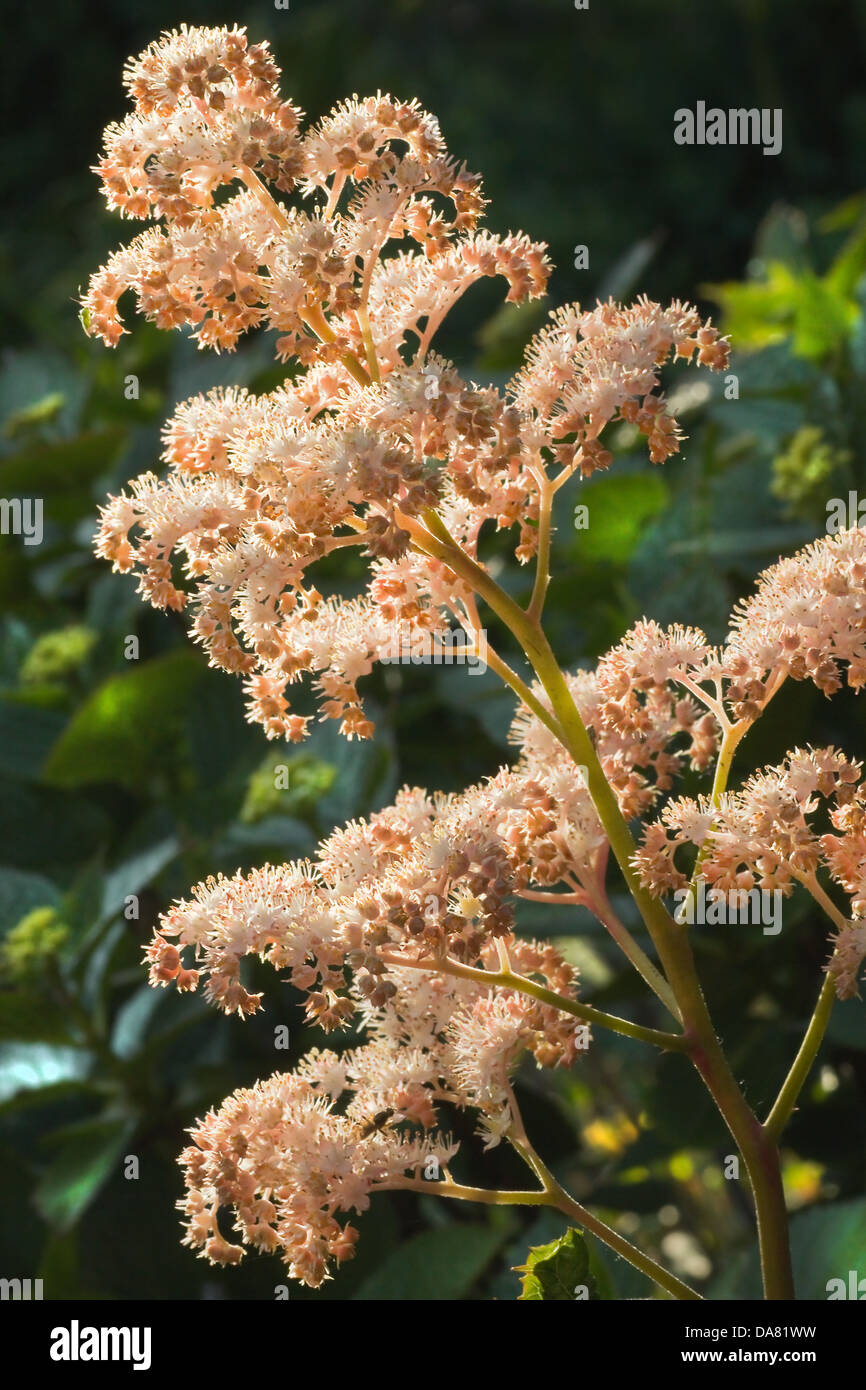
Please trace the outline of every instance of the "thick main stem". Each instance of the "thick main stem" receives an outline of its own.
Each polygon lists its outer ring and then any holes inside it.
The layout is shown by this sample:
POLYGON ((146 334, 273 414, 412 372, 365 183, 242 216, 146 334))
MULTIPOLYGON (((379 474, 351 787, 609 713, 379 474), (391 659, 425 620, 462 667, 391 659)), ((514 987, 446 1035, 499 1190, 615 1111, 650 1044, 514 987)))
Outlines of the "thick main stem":
POLYGON ((779 1152, 773 1136, 765 1131, 744 1099, 713 1027, 686 932, 672 920, 661 902, 646 893, 633 867, 634 842, 554 654, 541 627, 495 583, 491 576, 455 543, 438 517, 424 515, 435 534, 412 535, 422 550, 440 560, 471 585, 509 628, 520 644, 546 692, 562 732, 562 742, 577 765, 585 767, 589 791, 617 861, 650 934, 679 1005, 690 1057, 710 1092, 745 1162, 755 1202, 765 1297, 771 1301, 795 1298, 779 1152))
POLYGON ((535 636, 541 647, 540 660, 532 661, 567 737, 567 747, 576 761, 588 767, 590 792, 609 837, 614 854, 641 911, 679 1004, 691 1059, 710 1092, 741 1153, 749 1176, 756 1210, 765 1296, 771 1300, 793 1299, 794 1293, 788 1238, 787 1221, 778 1150, 774 1140, 763 1129, 743 1097, 715 1033, 685 930, 675 924, 658 901, 649 897, 637 879, 631 861, 633 841, 546 638, 540 632, 535 636))
POLYGON ((532 661, 566 736, 566 745, 576 761, 587 767, 590 791, 620 867, 640 909, 679 1004, 691 1059, 709 1090, 742 1155, 750 1179, 756 1210, 765 1296, 772 1300, 794 1299, 794 1291, 788 1237, 787 1219, 778 1148, 772 1136, 766 1133, 747 1104, 734 1077, 713 1027, 686 933, 670 917, 658 901, 649 897, 638 881, 631 862, 634 844, 564 679, 543 633, 533 634, 541 655, 532 661))

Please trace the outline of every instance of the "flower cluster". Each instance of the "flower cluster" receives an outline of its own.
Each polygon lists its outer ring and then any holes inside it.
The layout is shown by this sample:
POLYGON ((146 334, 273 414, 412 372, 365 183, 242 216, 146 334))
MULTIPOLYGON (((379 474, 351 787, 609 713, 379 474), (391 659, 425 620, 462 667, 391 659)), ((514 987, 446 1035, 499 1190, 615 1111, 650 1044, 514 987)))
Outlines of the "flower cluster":
POLYGON ((679 449, 680 431, 675 419, 665 411, 664 397, 657 393, 659 370, 671 353, 688 361, 697 353, 697 363, 721 371, 728 363, 728 344, 709 323, 704 324, 693 307, 675 301, 666 310, 642 296, 634 306, 624 308, 610 301, 585 312, 576 304, 554 311, 551 326, 539 333, 529 346, 526 364, 513 383, 514 403, 534 420, 564 466, 577 469, 585 476, 609 466, 613 456, 597 443, 601 430, 610 420, 621 419, 635 425, 647 438, 651 462, 660 463, 679 449))
MULTIPOLYGON (((367 298, 382 246, 393 237, 415 239, 430 258, 446 256, 443 280, 503 272, 516 298, 544 281, 543 254, 524 238, 476 244, 470 235, 484 204, 478 178, 448 157, 436 121, 416 105, 381 96, 347 103, 302 138, 300 110, 278 94, 279 71, 265 43, 249 46, 243 30, 184 28, 166 35, 126 67, 126 84, 134 102, 133 113, 106 131, 105 151, 97 166, 109 205, 134 218, 161 217, 165 221, 114 254, 92 281, 84 303, 86 328, 113 345, 124 330, 116 306, 125 289, 134 289, 143 313, 162 327, 191 326, 202 346, 232 348, 243 333, 263 323, 282 331, 280 353, 288 357, 306 338, 306 321, 328 309, 338 317, 330 339, 357 345, 363 335, 354 313, 367 298), (271 199, 266 183, 281 192, 326 193, 326 207, 317 202, 310 213, 285 210, 271 199), (345 213, 337 216, 336 207, 347 184, 356 192, 345 213), (244 184, 227 199, 216 201, 219 188, 244 184), (447 255, 460 234, 463 256, 447 255), (447 200, 453 208, 450 217, 438 204, 447 200)), ((430 286, 429 310, 454 287, 430 286)))
POLYGON ((723 660, 725 673, 731 678, 726 695, 738 716, 754 717, 781 675, 800 680, 809 679, 829 697, 842 686, 842 663, 846 664, 848 686, 858 690, 866 680, 866 529, 854 528, 821 538, 793 556, 781 560, 758 577, 756 593, 738 608, 723 660))
POLYGON ((296 107, 279 99, 276 68, 265 44, 249 46, 242 30, 184 29, 155 43, 126 70, 135 112, 109 131, 99 168, 110 204, 128 215, 164 219, 110 257, 84 298, 84 325, 112 345, 123 331, 116 304, 127 287, 135 290, 141 311, 161 327, 187 326, 204 346, 232 348, 242 333, 259 326, 277 329, 276 353, 307 369, 265 397, 221 389, 182 404, 165 428, 165 480, 147 472, 104 508, 96 549, 120 571, 138 574, 140 592, 153 606, 190 610, 193 633, 215 665, 245 678, 251 718, 272 737, 303 738, 309 720, 290 711, 287 687, 311 672, 325 716, 338 719, 347 737, 371 735, 356 683, 393 644, 444 631, 454 617, 473 628, 467 588, 447 566, 412 547, 411 527, 432 505, 456 542, 475 560, 484 522, 516 531, 515 554, 525 563, 537 550, 542 477, 550 466, 586 474, 611 462, 598 437, 608 421, 630 419, 646 434, 654 462, 678 448, 678 429, 657 391, 660 368, 672 353, 718 370, 727 363, 727 343, 688 306, 651 303, 561 309, 528 349, 526 365, 504 393, 464 381, 453 365, 432 352, 433 337, 458 298, 480 277, 503 276, 512 303, 543 294, 549 270, 544 248, 517 234, 501 237, 476 229, 484 204, 478 179, 448 156, 436 121, 416 105, 380 96, 346 103, 304 134, 296 107), (320 560, 350 545, 369 559, 368 586, 359 598, 321 597, 314 572, 320 560), (307 211, 277 202, 267 186, 305 198, 307 211), (224 198, 215 198, 222 185, 240 185, 224 198))
POLYGON ((645 887, 656 896, 687 887, 690 877, 677 862, 677 853, 686 846, 701 850, 700 875, 712 888, 724 892, 758 889, 790 895, 797 882, 814 887, 820 870, 850 896, 850 921, 839 929, 828 968, 841 998, 857 993, 857 973, 866 954, 863 920, 866 911, 866 786, 861 780, 862 766, 833 748, 792 751, 781 765, 765 769, 747 779, 738 790, 723 793, 715 806, 709 797, 676 799, 666 804, 659 821, 647 826, 634 861, 645 887), (814 820, 824 802, 833 831, 822 833, 814 820))
MULTIPOLYGON (((443 961, 474 965, 486 947, 513 934, 515 897, 562 888, 595 912, 603 901, 609 845, 581 770, 562 756, 556 737, 538 715, 521 705, 509 735, 520 751, 516 764, 459 794, 434 794, 406 787, 389 808, 336 829, 320 847, 315 860, 208 880, 164 916, 148 950, 153 984, 175 981, 181 990, 194 989, 204 977, 207 996, 227 1012, 253 1013, 262 1003, 240 981, 241 960, 251 954, 288 973, 293 985, 307 993, 307 1015, 328 1030, 345 1024, 356 1008, 345 987, 344 966, 355 969, 362 993, 377 1007, 394 994, 389 963, 443 961)), ((688 759, 692 767, 705 768, 715 746, 716 722, 670 681, 670 669, 685 651, 696 651, 697 635, 674 628, 667 634, 643 624, 600 662, 597 672, 579 671, 566 679, 595 742, 602 766, 628 815, 644 812, 672 783, 688 759), (667 639, 672 656, 667 666, 640 658, 648 633, 655 645, 667 639), (627 669, 642 702, 627 713, 620 683, 627 669)))
POLYGON ((186 1242, 213 1263, 235 1264, 245 1255, 244 1245, 268 1253, 280 1251, 291 1277, 317 1288, 328 1275, 329 1264, 342 1262, 353 1255, 358 1231, 347 1222, 341 1226, 337 1215, 367 1209, 371 1191, 397 1185, 406 1172, 424 1168, 431 1158, 444 1165, 456 1149, 446 1140, 432 1136, 401 1138, 395 1131, 366 1133, 356 1103, 343 1113, 335 1112, 335 1103, 351 1085, 364 1061, 362 1056, 340 1058, 330 1053, 308 1057, 303 1074, 276 1074, 252 1087, 236 1092, 192 1130, 192 1144, 180 1155, 188 1194, 181 1205, 186 1218, 186 1242), (243 1244, 230 1243, 219 1231, 219 1210, 231 1208, 243 1244))
MULTIPOLYGON (((588 1029, 578 1038, 575 1025, 548 1006, 513 991, 495 991, 471 981, 405 968, 395 971, 396 993, 377 1007, 356 988, 369 1041, 341 1055, 329 1050, 309 1052, 294 1074, 277 1073, 252 1088, 239 1090, 192 1130, 192 1143, 180 1157, 188 1193, 181 1204, 186 1218, 186 1241, 213 1263, 237 1264, 248 1247, 281 1254, 291 1276, 315 1288, 328 1276, 330 1266, 353 1256, 358 1230, 337 1217, 366 1210, 373 1192, 405 1186, 408 1180, 427 1178, 431 1190, 459 1146, 436 1128, 440 1104, 476 1109, 487 1148, 499 1142, 517 1124, 510 1079, 520 1055, 531 1050, 540 1066, 570 1063, 588 1043, 588 1029), (233 1245, 219 1232, 219 1210, 231 1208, 242 1243, 233 1245)), ((553 987, 573 992, 574 972, 552 947, 512 941, 513 963, 541 976, 553 987)), ((486 965, 493 964, 489 948, 483 955, 486 965)))
POLYGON ((241 980, 241 961, 253 954, 283 972, 306 996, 307 1016, 328 1031, 344 1025, 355 1015, 360 997, 377 1009, 395 997, 394 969, 442 964, 475 966, 498 941, 506 953, 514 943, 514 900, 526 889, 541 891, 565 883, 592 906, 602 890, 608 843, 578 770, 568 763, 549 772, 538 759, 526 755, 519 763, 459 795, 428 795, 420 789, 404 789, 391 807, 337 829, 319 848, 316 860, 208 880, 164 915, 148 951, 152 984, 175 982, 181 990, 196 989, 203 980, 208 997, 226 1012, 255 1013, 262 998, 247 991, 241 980), (354 971, 355 994, 347 988, 345 966, 354 971))
MULTIPOLYGON (((714 713, 751 723, 758 717, 785 679, 810 680, 829 697, 842 686, 844 677, 851 688, 859 689, 866 679, 866 528, 854 528, 818 539, 803 550, 772 565, 758 576, 754 594, 736 606, 728 638, 722 648, 712 648, 700 630, 675 627, 663 629, 653 622, 640 622, 600 664, 598 678, 603 693, 620 707, 608 706, 607 718, 626 732, 644 732, 652 720, 652 707, 657 700, 670 701, 670 689, 690 691, 714 713)), ((705 719, 694 726, 699 739, 709 737, 714 726, 705 719)), ((695 760, 695 766, 706 766, 706 757, 695 760)))

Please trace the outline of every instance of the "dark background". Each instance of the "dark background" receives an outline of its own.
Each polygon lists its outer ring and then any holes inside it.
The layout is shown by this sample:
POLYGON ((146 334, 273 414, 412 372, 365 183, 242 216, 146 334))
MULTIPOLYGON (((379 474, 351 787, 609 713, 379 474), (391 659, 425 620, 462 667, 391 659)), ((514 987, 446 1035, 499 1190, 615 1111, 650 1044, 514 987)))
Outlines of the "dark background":
MULTIPOLYGON (((761 567, 824 529, 827 499, 858 488, 866 378, 864 186, 866 3, 794 0, 704 4, 541 0, 423 4, 418 0, 291 0, 291 7, 134 2, 21 8, 1 60, 4 121, 0 415, 0 494, 45 497, 46 540, 37 548, 0 536, 0 930, 7 934, 0 958, 1 1276, 43 1276, 46 1297, 271 1298, 284 1277, 277 1261, 250 1256, 239 1270, 213 1271, 179 1246, 175 1210, 184 1127, 230 1092, 315 1046, 287 989, 265 977, 267 1013, 243 1024, 144 985, 139 953, 160 910, 207 874, 305 854, 334 823, 384 804, 404 782, 456 790, 506 761, 510 704, 492 680, 434 668, 380 673, 370 681, 379 724, 374 746, 346 745, 321 729, 302 750, 275 747, 244 723, 240 688, 189 647, 181 619, 152 613, 89 550, 95 510, 104 495, 159 461, 158 427, 176 400, 228 380, 266 391, 280 379, 265 338, 218 359, 136 320, 115 354, 82 336, 75 297, 109 249, 138 230, 107 214, 92 173, 105 124, 126 114, 121 64, 169 26, 245 22, 253 40, 270 39, 283 69, 283 90, 317 119, 342 97, 386 89, 436 112, 451 151, 484 175, 492 230, 522 230, 549 243, 555 266, 548 305, 603 295, 695 298, 732 330, 740 399, 690 373, 671 376, 672 391, 702 383, 682 406, 689 439, 681 457, 653 471, 626 430, 614 438, 621 459, 608 477, 582 485, 592 524, 577 534, 563 499, 548 625, 564 664, 591 661, 643 613, 724 634, 729 607, 761 567), (784 151, 675 146, 673 111, 696 104, 783 108, 784 151), (290 764, 290 791, 273 794, 273 763, 290 764), (274 1054, 273 1027, 290 1025, 291 1052, 274 1054), (140 896, 139 921, 123 920, 124 896, 140 896), (123 660, 128 635, 140 638, 140 662, 123 660), (589 247, 589 270, 573 269, 575 246, 589 247), (123 398, 127 374, 139 376, 140 399, 123 398)), ((756 1292, 747 1196, 721 1173, 731 1143, 684 1063, 657 1061, 628 1040, 602 1038, 571 1077, 523 1075, 519 1087, 531 1136, 570 1186, 639 1243, 717 1296, 756 1292)), ((785 1144, 800 1294, 824 1298, 826 1280, 863 1267, 866 1022, 859 1002, 841 1007, 785 1144)), ((384 1195, 364 1218, 358 1258, 315 1298, 514 1298, 527 1248, 563 1229, 555 1219, 384 1195)), ((749 1098, 763 1112, 775 1095, 812 1006, 826 952, 826 925, 795 897, 778 939, 729 926, 698 938, 713 1009, 749 1098)), ((547 307, 500 311, 497 284, 483 284, 458 307, 441 345, 474 378, 505 383, 547 307)), ((810 688, 790 686, 740 752, 738 773, 809 740, 863 754, 862 710, 847 693, 829 705, 810 688)), ((656 1016, 588 918, 525 914, 526 930, 556 933, 583 971, 585 996, 651 1023, 656 1016)), ((482 1159, 459 1115, 465 1178, 491 1186, 523 1183, 519 1167, 497 1151, 482 1159)), ((598 1290, 619 1298, 650 1296, 647 1282, 605 1255, 598 1290)), ((520 594, 525 576, 506 569, 506 581, 520 594)))

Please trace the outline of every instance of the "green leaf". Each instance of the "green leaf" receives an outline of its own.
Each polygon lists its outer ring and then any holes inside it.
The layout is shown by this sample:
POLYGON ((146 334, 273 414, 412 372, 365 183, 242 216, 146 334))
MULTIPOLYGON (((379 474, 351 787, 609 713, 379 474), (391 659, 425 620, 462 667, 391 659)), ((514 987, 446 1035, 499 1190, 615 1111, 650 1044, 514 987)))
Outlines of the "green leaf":
MULTIPOLYGON (((827 1300, 829 1280, 841 1280, 847 1285, 852 1270, 859 1278, 866 1277, 866 1199, 860 1199, 813 1207, 793 1217, 790 1224, 791 1251, 796 1295, 799 1300, 827 1300)), ((761 1280, 757 1253, 753 1250, 739 1258, 725 1263, 707 1295, 714 1299, 738 1298, 751 1299, 760 1298, 761 1280)))
POLYGON ((41 1252, 37 1278, 41 1278, 52 1299, 79 1299, 89 1297, 87 1290, 88 1273, 81 1268, 78 1231, 58 1231, 49 1236, 41 1252))
POLYGON ((68 1043, 70 1034, 64 1019, 56 1008, 46 1007, 46 998, 35 990, 18 987, 0 990, 0 1041, 40 1042, 47 1043, 68 1043))
POLYGON ((479 365, 489 372, 514 370, 520 363, 524 349, 532 335, 540 326, 545 314, 544 305, 538 301, 527 301, 519 305, 505 303, 484 323, 476 335, 481 351, 479 365))
POLYGON ((90 1072, 91 1060, 89 1053, 79 1048, 64 1046, 52 1046, 42 1043, 9 1043, 0 1046, 0 1105, 7 1106, 24 1094, 39 1100, 41 1092, 54 1092, 57 1088, 80 1084, 90 1072))
POLYGON ((315 728, 305 746, 311 756, 331 766, 336 771, 330 788, 322 794, 316 805, 317 820, 324 829, 360 814, 367 814, 385 804, 393 796, 398 784, 393 737, 374 701, 368 699, 365 703, 370 718, 376 723, 376 735, 371 739, 351 742, 340 733, 337 721, 329 720, 315 728))
POLYGON ((860 998, 836 1002, 828 1024, 826 1035, 827 1041, 838 1045, 862 1050, 866 1048, 866 1013, 860 998))
POLYGON ((64 726, 64 717, 56 712, 29 705, 4 696, 0 698, 0 772, 27 782, 38 781, 45 760, 64 726))
POLYGON ((846 1279, 850 1271, 857 1271, 860 1277, 866 1276, 866 1198, 822 1207, 815 1207, 794 1218, 791 1224, 792 1256, 797 1294, 800 1299, 827 1299, 827 1282, 832 1279, 846 1279))
POLYGON ((465 715, 469 710, 493 743, 507 748, 509 730, 515 714, 515 699, 513 693, 490 668, 432 667, 432 685, 438 700, 465 715))
POLYGON ((74 363, 59 353, 47 351, 43 348, 35 351, 8 351, 4 353, 0 381, 0 419, 4 421, 3 436, 10 439, 30 427, 50 427, 52 435, 68 436, 78 429, 82 407, 88 390, 88 384, 74 363))
POLYGON ((591 1267, 590 1254, 583 1234, 572 1227, 565 1235, 544 1245, 531 1249, 525 1265, 517 1267, 516 1271, 523 1275, 521 1281, 522 1291, 517 1301, 572 1301, 585 1295, 591 1298, 597 1295, 595 1280, 591 1267))
POLYGON ((142 888, 147 887, 176 856, 179 850, 179 842, 175 836, 170 836, 129 857, 107 874, 104 882, 100 919, 105 921, 123 909, 128 896, 138 894, 142 888))
POLYGON ((772 262, 766 266, 765 278, 759 282, 732 282, 702 286, 703 292, 721 305, 723 316, 722 330, 730 335, 740 351, 759 348, 781 341, 790 335, 797 298, 798 277, 782 262, 772 262))
POLYGON ((46 442, 35 442, 0 461, 0 493, 6 496, 39 496, 52 498, 51 513, 65 517, 79 514, 82 508, 79 504, 70 510, 64 499, 75 493, 85 502, 88 495, 88 484, 110 466, 125 438, 125 431, 119 428, 85 432, 75 438, 46 442))
POLYGON ((167 997, 163 991, 144 983, 119 1009, 115 1018, 112 1032, 111 1045, 114 1055, 123 1059, 129 1059, 137 1053, 143 1042, 156 1013, 167 997))
POLYGON ((848 239, 834 261, 825 279, 828 286, 835 292, 847 298, 853 296, 860 280, 866 271, 866 226, 862 221, 848 239))
POLYGON ((856 306, 847 300, 844 295, 831 284, 812 275, 805 275, 799 280, 794 322, 794 350, 802 356, 813 359, 821 358, 839 346, 849 336, 857 317, 856 306))
POLYGON ((5 932, 13 927, 35 908, 47 906, 54 907, 59 904, 61 895, 56 886, 43 875, 31 873, 8 867, 0 867, 0 932, 5 932))
POLYGON ((75 786, 98 782, 114 782, 137 790, 148 781, 156 762, 177 747, 181 715, 207 670, 192 651, 177 650, 105 681, 75 714, 53 748, 43 771, 44 779, 57 786, 75 786))
POLYGON ((808 221, 801 210, 782 204, 777 204, 771 208, 759 226, 754 245, 753 262, 758 264, 781 263, 794 272, 808 270, 809 226, 808 221))
POLYGON ((109 834, 109 818, 102 809, 81 796, 8 778, 5 783, 0 804, 0 843, 3 847, 3 857, 20 868, 37 872, 50 863, 52 872, 66 882, 66 866, 74 871, 87 858, 99 852, 109 834))
POLYGON ((364 1301, 413 1299, 423 1301, 456 1300, 466 1296, 496 1253, 503 1240, 503 1233, 485 1226, 460 1224, 425 1232, 404 1243, 387 1258, 374 1275, 367 1279, 354 1294, 354 1299, 364 1301))
POLYGON ((269 816, 288 816, 303 821, 314 814, 318 801, 330 790, 336 780, 337 770, 334 765, 306 752, 289 754, 277 750, 270 753, 249 779, 244 800, 239 815, 242 825, 255 825, 269 816))
POLYGON ((127 1118, 108 1118, 90 1122, 54 1133, 50 1141, 58 1146, 59 1152, 43 1174, 34 1191, 34 1201, 41 1215, 53 1229, 67 1230, 73 1225, 115 1170, 134 1129, 134 1122, 127 1118))
POLYGON ((621 301, 641 288, 641 280, 647 268, 657 253, 663 239, 658 232, 649 236, 640 238, 630 245, 608 270, 598 290, 598 300, 605 301, 609 298, 621 301))
POLYGON ((286 858, 304 857, 315 852, 317 837, 305 823, 283 815, 268 816, 252 825, 236 823, 229 826, 224 836, 215 842, 213 852, 215 858, 230 860, 238 855, 260 854, 269 851, 278 851, 286 858))
POLYGON ((620 564, 628 561, 647 522, 664 508, 668 498, 668 489, 662 477, 656 473, 642 473, 631 475, 611 476, 584 484, 574 494, 575 506, 586 506, 588 510, 586 529, 575 529, 570 548, 573 554, 587 561, 607 561, 620 564))

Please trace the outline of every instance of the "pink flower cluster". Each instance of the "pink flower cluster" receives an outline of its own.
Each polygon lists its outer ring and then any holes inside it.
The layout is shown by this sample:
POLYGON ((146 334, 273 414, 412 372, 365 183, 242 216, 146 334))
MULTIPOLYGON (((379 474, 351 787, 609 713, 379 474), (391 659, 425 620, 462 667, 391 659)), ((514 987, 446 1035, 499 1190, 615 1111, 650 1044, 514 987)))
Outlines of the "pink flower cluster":
MULTIPOLYGON (((317 1288, 328 1275, 330 1265, 352 1258, 358 1230, 338 1215, 367 1209, 372 1191, 398 1186, 406 1173, 427 1169, 431 1159, 444 1167, 457 1147, 439 1135, 402 1136, 397 1130, 365 1132, 364 1091, 353 1092, 369 1060, 361 1051, 339 1058, 333 1053, 309 1054, 301 1074, 277 1074, 229 1097, 217 1112, 211 1112, 192 1130, 192 1142, 181 1156, 187 1192, 180 1206, 186 1218, 185 1242, 213 1263, 236 1264, 249 1248, 282 1255, 290 1277, 317 1288), (243 1244, 231 1243, 219 1230, 220 1209, 231 1209, 243 1244), (341 1112, 335 1106, 348 1095, 353 1097, 341 1112)), ((412 1076, 412 1062, 407 1055, 406 1077, 412 1076)))
MULTIPOLYGON (((342 973, 347 962, 358 975, 360 990, 378 1007, 394 994, 389 961, 474 963, 491 943, 512 938, 514 897, 562 888, 594 911, 603 899, 609 846, 582 774, 563 754, 555 736, 537 715, 520 706, 510 735, 520 754, 515 765, 459 794, 443 795, 405 788, 389 808, 335 830, 320 846, 315 861, 256 869, 252 874, 208 880, 166 914, 148 951, 153 984, 175 981, 182 990, 196 988, 204 976, 208 997, 228 1012, 255 1012, 262 1000, 245 989, 240 977, 241 960, 252 954, 289 973, 292 984, 307 993, 307 1015, 326 1029, 342 1026, 356 1011, 342 973)), ((669 681, 671 661, 634 682, 647 702, 626 718, 619 680, 647 632, 645 625, 601 661, 597 672, 580 671, 567 680, 596 744, 602 765, 627 815, 647 810, 689 760, 692 767, 705 767, 715 747, 715 720, 669 681)), ((653 640, 676 653, 694 647, 693 635, 653 628, 653 640)))
POLYGON ((99 168, 110 205, 129 215, 164 219, 110 257, 84 298, 84 325, 112 345, 122 332, 117 299, 131 287, 145 316, 164 327, 187 326, 203 345, 232 348, 242 333, 260 325, 278 330, 275 352, 307 369, 267 396, 220 389, 182 404, 165 428, 165 480, 147 472, 104 508, 96 549, 120 571, 138 573, 140 593, 154 606, 190 610, 193 634, 216 666, 243 675, 252 719, 272 737, 303 738, 309 720, 290 711, 287 687, 312 672, 324 716, 339 719, 346 736, 370 736, 357 683, 394 643, 442 632, 454 618, 473 629, 471 595, 454 573, 411 547, 408 524, 432 505, 457 542, 475 559, 484 522, 516 531, 516 555, 527 562, 537 548, 541 477, 551 467, 588 474, 611 461, 598 436, 609 421, 631 419, 646 435, 654 462, 678 448, 678 430, 658 391, 660 368, 672 353, 718 370, 727 362, 728 344, 687 305, 638 304, 559 309, 528 349, 526 364, 505 393, 469 383, 430 348, 436 331, 459 297, 479 278, 502 275, 513 303, 543 294, 549 270, 544 248, 519 235, 500 237, 476 229, 484 204, 478 179, 448 156, 436 121, 416 105, 382 97, 351 100, 302 135, 298 110, 278 97, 278 71, 264 43, 250 47, 242 30, 185 29, 164 37, 128 66, 126 80, 136 111, 109 131, 99 168), (370 564, 362 596, 322 598, 315 579, 318 563, 346 546, 359 547, 370 564), (265 184, 306 199, 306 210, 276 202, 265 184), (241 186, 217 200, 222 184, 241 186))
POLYGON ((814 888, 819 870, 825 870, 832 882, 850 895, 850 919, 833 938, 834 953, 828 966, 840 998, 857 993, 857 974, 866 954, 863 919, 866 915, 866 789, 861 779, 862 766, 833 748, 792 751, 781 765, 766 769, 748 778, 738 790, 723 793, 715 806, 709 797, 674 799, 666 805, 659 820, 646 827, 634 861, 645 887, 656 896, 688 887, 689 875, 677 861, 678 851, 688 846, 702 850, 700 874, 711 888, 724 892, 757 889, 791 894, 797 882, 814 888), (824 802, 833 831, 823 833, 815 822, 824 802))
MULTIPOLYGON (((588 1030, 525 995, 415 969, 394 970, 395 992, 378 1007, 355 985, 355 1004, 363 1014, 368 1042, 341 1055, 329 1051, 308 1053, 295 1073, 277 1073, 253 1087, 236 1092, 192 1131, 192 1143, 180 1157, 188 1193, 181 1205, 186 1217, 186 1241, 214 1263, 237 1263, 247 1246, 282 1255, 291 1276, 315 1288, 328 1276, 330 1265, 352 1257, 358 1231, 338 1215, 365 1211, 373 1192, 405 1186, 407 1179, 428 1179, 431 1192, 460 1146, 436 1129, 440 1104, 475 1109, 486 1147, 499 1143, 517 1123, 510 1078, 521 1055, 529 1050, 540 1065, 570 1064, 588 1043, 588 1030), (219 1232, 219 1209, 232 1209, 242 1244, 232 1244, 219 1232)), ((511 940, 512 964, 572 996, 577 974, 552 947, 511 940)), ((481 956, 487 966, 495 964, 496 951, 489 947, 481 956)))
MULTIPOLYGON (((640 622, 599 665, 599 683, 607 698, 620 702, 621 712, 608 707, 607 718, 625 730, 643 731, 650 720, 649 709, 664 684, 683 687, 716 714, 751 723, 758 717, 786 679, 810 680, 828 696, 841 688, 844 678, 852 689, 859 689, 866 679, 866 528, 854 528, 818 539, 803 550, 772 565, 757 577, 755 593, 735 607, 728 639, 720 649, 711 647, 702 631, 675 626, 665 631, 653 622, 640 622)), ((709 736, 711 726, 705 722, 694 727, 699 738, 709 736)), ((695 764, 706 766, 706 756, 695 764)))

